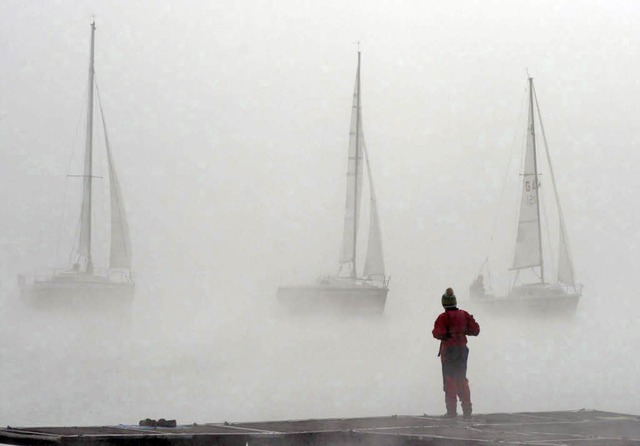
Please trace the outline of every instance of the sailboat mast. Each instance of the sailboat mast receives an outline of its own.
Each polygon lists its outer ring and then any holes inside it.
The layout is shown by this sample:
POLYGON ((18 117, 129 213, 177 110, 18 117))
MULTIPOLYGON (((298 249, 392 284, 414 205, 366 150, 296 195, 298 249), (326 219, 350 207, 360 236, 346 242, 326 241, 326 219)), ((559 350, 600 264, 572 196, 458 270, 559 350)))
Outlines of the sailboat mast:
POLYGON ((94 81, 94 57, 95 35, 95 20, 91 24, 91 36, 90 57, 89 72, 88 95, 87 118, 85 154, 84 171, 83 185, 86 204, 85 221, 87 233, 87 262, 86 269, 88 273, 93 273, 93 265, 91 247, 92 203, 92 153, 93 131, 93 103, 94 81))
POLYGON ((530 130, 532 137, 532 143, 534 163, 534 172, 536 196, 536 206, 538 225, 538 236, 540 259, 541 283, 544 283, 544 263, 542 247, 542 238, 540 220, 540 207, 539 184, 539 177, 537 159, 535 131, 534 98, 533 93, 533 78, 529 76, 529 100, 531 119, 531 126, 530 130))
POLYGON ((356 262, 357 253, 356 249, 357 243, 358 217, 359 204, 358 201, 358 184, 357 175, 359 167, 360 139, 361 102, 360 93, 361 88, 360 85, 360 69, 361 53, 358 49, 357 83, 356 127, 355 146, 355 167, 356 177, 354 193, 354 204, 353 208, 354 212, 353 225, 354 223, 353 234, 353 268, 350 276, 355 279, 357 277, 356 262))

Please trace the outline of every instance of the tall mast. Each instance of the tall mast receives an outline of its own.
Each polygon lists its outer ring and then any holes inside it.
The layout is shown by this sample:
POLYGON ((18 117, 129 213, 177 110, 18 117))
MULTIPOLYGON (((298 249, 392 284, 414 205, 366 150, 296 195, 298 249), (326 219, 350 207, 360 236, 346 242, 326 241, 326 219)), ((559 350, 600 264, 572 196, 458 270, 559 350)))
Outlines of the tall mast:
POLYGON ((357 276, 356 267, 357 250, 356 252, 357 239, 359 202, 358 198, 358 176, 360 145, 360 122, 361 118, 360 77, 360 67, 361 53, 358 48, 357 84, 357 99, 356 122, 355 171, 356 177, 354 195, 354 216, 353 221, 354 225, 353 234, 353 267, 351 275, 354 280, 357 276))
POLYGON ((84 215, 87 234, 87 261, 86 270, 89 274, 93 272, 93 265, 91 247, 92 204, 92 151, 93 129, 93 102, 94 80, 94 56, 95 34, 95 20, 91 24, 91 38, 90 55, 88 93, 87 120, 84 171, 83 185, 84 193, 84 200, 86 200, 86 215, 84 215))
POLYGON ((536 196, 536 206, 538 225, 538 234, 540 261, 541 283, 544 283, 544 263, 542 247, 542 240, 540 218, 540 207, 539 184, 539 178, 537 162, 537 157, 535 133, 535 125, 533 85, 533 78, 529 76, 529 90, 530 94, 529 100, 531 119, 531 126, 530 131, 532 136, 534 164, 534 172, 536 196))

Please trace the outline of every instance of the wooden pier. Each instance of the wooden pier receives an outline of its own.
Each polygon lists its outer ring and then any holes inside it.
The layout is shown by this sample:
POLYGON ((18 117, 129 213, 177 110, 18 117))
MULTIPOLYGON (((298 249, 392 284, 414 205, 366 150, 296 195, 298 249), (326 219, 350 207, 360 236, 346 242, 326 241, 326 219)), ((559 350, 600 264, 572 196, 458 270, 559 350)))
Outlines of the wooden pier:
POLYGON ((294 446, 327 445, 347 446, 454 445, 483 445, 487 444, 518 445, 640 445, 640 416, 589 410, 529 413, 503 413, 474 415, 472 421, 465 421, 460 417, 454 420, 433 416, 398 416, 367 418, 231 423, 217 423, 178 425, 174 427, 143 427, 135 425, 72 427, 8 427, 0 430, 0 443, 19 445, 132 445, 155 446, 163 445, 198 446, 210 445, 233 446, 294 446))

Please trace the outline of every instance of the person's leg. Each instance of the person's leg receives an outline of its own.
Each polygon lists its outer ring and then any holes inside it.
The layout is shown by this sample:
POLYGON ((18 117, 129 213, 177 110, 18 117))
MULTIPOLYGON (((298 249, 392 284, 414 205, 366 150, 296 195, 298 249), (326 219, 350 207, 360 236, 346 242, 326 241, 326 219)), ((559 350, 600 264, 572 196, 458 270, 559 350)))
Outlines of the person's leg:
POLYGON ((470 417, 472 412, 472 405, 471 401, 470 388, 468 380, 466 376, 468 355, 469 351, 466 347, 460 366, 458 373, 457 380, 457 394, 460 399, 463 412, 464 415, 470 417))
POLYGON ((443 388, 445 395, 445 401, 447 412, 446 416, 454 417, 457 413, 457 400, 458 390, 457 381, 455 373, 455 364, 445 359, 442 360, 443 383, 443 388))
POLYGON ((471 416, 472 411, 472 407, 469 382, 466 378, 458 379, 457 386, 457 394, 460 399, 463 412, 464 416, 471 416))

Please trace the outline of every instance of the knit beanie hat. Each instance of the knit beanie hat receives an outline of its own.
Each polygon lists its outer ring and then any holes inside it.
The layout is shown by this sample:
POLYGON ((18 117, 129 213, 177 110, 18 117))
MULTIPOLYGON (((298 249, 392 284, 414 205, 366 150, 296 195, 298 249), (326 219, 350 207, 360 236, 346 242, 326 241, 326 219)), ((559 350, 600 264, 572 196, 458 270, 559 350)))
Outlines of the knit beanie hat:
POLYGON ((442 295, 442 306, 445 308, 451 308, 456 307, 457 303, 457 301, 456 297, 452 288, 447 288, 445 292, 446 293, 442 295))

